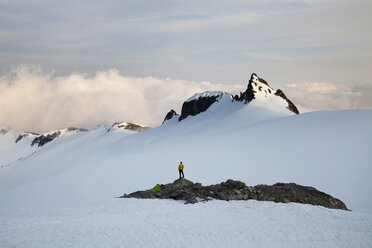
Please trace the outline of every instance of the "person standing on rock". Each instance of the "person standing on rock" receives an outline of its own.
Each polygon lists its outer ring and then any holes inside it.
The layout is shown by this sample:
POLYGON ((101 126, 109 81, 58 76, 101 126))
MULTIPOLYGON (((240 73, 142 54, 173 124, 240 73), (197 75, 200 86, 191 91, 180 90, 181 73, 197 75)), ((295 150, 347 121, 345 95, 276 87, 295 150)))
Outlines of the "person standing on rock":
POLYGON ((178 167, 179 171, 179 178, 181 178, 181 174, 184 179, 184 173, 183 172, 184 166, 182 162, 183 161, 181 161, 178 167))

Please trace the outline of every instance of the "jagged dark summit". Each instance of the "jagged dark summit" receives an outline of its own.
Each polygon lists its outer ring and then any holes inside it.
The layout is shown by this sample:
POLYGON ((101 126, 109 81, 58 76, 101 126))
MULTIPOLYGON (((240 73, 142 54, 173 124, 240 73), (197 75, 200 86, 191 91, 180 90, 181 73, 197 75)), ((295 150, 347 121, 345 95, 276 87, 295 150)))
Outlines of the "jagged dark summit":
MULTIPOLYGON (((295 114, 299 114, 298 108, 294 105, 292 101, 288 99, 281 89, 274 90, 264 79, 258 77, 256 73, 252 73, 247 88, 244 92, 240 92, 240 95, 231 96, 232 101, 238 102, 242 102, 246 104, 257 98, 258 94, 262 97, 279 97, 286 101, 287 105, 286 108, 295 114)), ((179 121, 183 120, 189 116, 194 116, 198 114, 207 110, 213 103, 217 102, 227 93, 219 92, 205 92, 205 94, 196 94, 190 99, 189 99, 183 103, 180 118, 179 116, 179 121)), ((176 113, 171 110, 164 119, 163 123, 168 120, 172 118, 176 113)))
POLYGON ((348 210, 345 204, 341 201, 312 187, 298 185, 294 183, 278 183, 270 186, 268 185, 246 186, 246 184, 240 181, 228 180, 219 184, 207 186, 203 186, 199 183, 194 183, 184 178, 180 178, 169 184, 160 185, 160 190, 156 192, 152 190, 140 191, 135 192, 121 196, 120 198, 146 198, 153 199, 157 198, 162 199, 166 199, 183 200, 187 203, 196 203, 200 201, 207 201, 212 199, 225 200, 247 200, 252 199, 260 201, 271 201, 285 203, 291 202, 323 206, 332 209, 337 209, 348 210))
MULTIPOLYGON (((252 73, 251 77, 248 84, 247 89, 244 93, 241 92, 239 97, 236 95, 234 98, 234 100, 241 101, 245 101, 243 102, 248 103, 255 99, 255 93, 258 93, 253 89, 253 85, 254 83, 257 88, 258 86, 258 85, 257 81, 266 85, 269 86, 267 82, 264 80, 260 78, 254 73, 252 73), (256 82, 253 81, 256 79, 256 82)), ((271 92, 272 91, 268 92, 271 93, 271 92)))
POLYGON ((266 93, 270 94, 274 93, 275 95, 280 97, 284 99, 288 104, 287 108, 291 111, 296 114, 300 114, 297 108, 293 103, 293 102, 288 99, 281 89, 277 89, 276 91, 270 87, 268 83, 263 79, 258 77, 257 74, 253 73, 252 74, 248 84, 247 89, 244 93, 240 92, 240 96, 235 95, 234 100, 239 101, 243 101, 247 103, 251 102, 255 97, 257 90, 260 91, 264 90, 262 86, 258 84, 263 84, 267 86, 266 93))

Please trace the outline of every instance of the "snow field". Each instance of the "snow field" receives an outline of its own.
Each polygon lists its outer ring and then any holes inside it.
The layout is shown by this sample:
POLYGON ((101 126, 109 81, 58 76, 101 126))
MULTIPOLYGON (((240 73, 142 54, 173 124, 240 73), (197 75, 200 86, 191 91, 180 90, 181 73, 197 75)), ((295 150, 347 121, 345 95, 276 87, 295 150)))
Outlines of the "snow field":
POLYGON ((102 126, 85 133, 81 133, 51 142, 43 147, 35 154, 20 163, 11 166, 2 172, 0 183, 0 206, 12 207, 25 205, 62 204, 66 202, 86 202, 109 199, 127 193, 142 189, 151 188, 158 183, 172 183, 178 176, 177 166, 180 160, 185 163, 185 175, 187 179, 207 185, 219 183, 230 178, 243 181, 248 185, 265 184, 273 184, 277 182, 293 182, 307 186, 311 186, 342 200, 352 211, 372 213, 372 181, 370 180, 372 155, 369 151, 372 146, 372 111, 322 111, 290 116, 273 115, 257 107, 234 104, 222 98, 220 106, 211 106, 211 110, 197 116, 187 118, 181 122, 173 119, 159 127, 136 134, 109 132, 102 126))
POLYGON ((371 247, 372 241, 372 216, 339 210, 332 210, 321 207, 293 203, 287 204, 277 204, 272 202, 244 201, 213 201, 191 205, 186 205, 181 202, 170 200, 113 199, 109 201, 50 208, 26 208, 8 209, 0 208, 0 247, 32 248, 53 247, 207 247, 371 247))
POLYGON ((372 110, 321 111, 297 115, 289 114, 286 109, 262 108, 260 100, 249 104, 233 103, 227 94, 205 112, 178 122, 175 117, 156 128, 139 133, 107 131, 109 126, 100 126, 90 131, 59 138, 29 154, 25 144, 7 145, 7 140, 1 142, 0 161, 11 160, 15 162, 0 171, 0 247, 203 247, 372 247, 372 179, 371 155, 372 139, 372 110), (152 188, 155 184, 173 182, 178 176, 178 161, 184 161, 186 178, 207 185, 219 183, 230 178, 243 181, 248 185, 294 182, 306 186, 312 186, 342 200, 352 212, 328 209, 321 207, 297 204, 278 204, 271 202, 241 201, 214 201, 185 206, 182 202, 164 200, 113 199, 125 193, 152 188), (17 161, 28 154, 27 158, 17 161))

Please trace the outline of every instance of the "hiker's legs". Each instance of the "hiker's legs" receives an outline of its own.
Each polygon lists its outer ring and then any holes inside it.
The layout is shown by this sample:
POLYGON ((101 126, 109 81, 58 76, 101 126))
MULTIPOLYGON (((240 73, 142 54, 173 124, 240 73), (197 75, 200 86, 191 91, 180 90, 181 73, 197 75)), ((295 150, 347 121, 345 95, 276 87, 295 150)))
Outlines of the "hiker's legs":
POLYGON ((184 174, 182 169, 181 171, 183 179, 184 178, 184 174))
POLYGON ((181 173, 183 173, 182 170, 179 169, 179 178, 181 178, 181 173))

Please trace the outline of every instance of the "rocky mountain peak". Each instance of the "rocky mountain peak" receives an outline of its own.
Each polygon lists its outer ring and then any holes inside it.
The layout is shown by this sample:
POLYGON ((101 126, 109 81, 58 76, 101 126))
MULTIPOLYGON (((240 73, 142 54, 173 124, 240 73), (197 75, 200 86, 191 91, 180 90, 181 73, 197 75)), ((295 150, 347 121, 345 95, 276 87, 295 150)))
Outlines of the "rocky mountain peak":
MULTIPOLYGON (((233 102, 242 102, 245 104, 249 103, 253 100, 261 101, 263 107, 274 104, 274 105, 278 104, 284 108, 286 108, 295 114, 299 114, 297 107, 285 95, 282 90, 278 89, 276 90, 269 85, 267 81, 259 77, 258 77, 256 73, 252 73, 247 87, 246 91, 242 92, 238 95, 233 96, 227 93, 220 91, 208 91, 200 93, 195 94, 184 102, 182 106, 181 114, 179 118, 179 122, 183 120, 189 116, 194 116, 200 113, 205 111, 213 104, 220 101, 226 94, 231 98, 233 102)), ((166 116, 163 122, 172 118, 178 114, 172 109, 166 116)))
POLYGON ((262 99, 274 97, 279 97, 283 99, 287 104, 286 108, 290 110, 292 112, 296 114, 300 114, 297 108, 293 103, 293 102, 288 99, 281 89, 274 90, 265 80, 259 77, 258 77, 256 73, 252 73, 251 77, 248 84, 246 92, 240 93, 240 96, 235 95, 234 100, 239 101, 244 101, 244 103, 248 103, 252 101, 253 99, 257 99, 261 98, 262 99))
POLYGON ((249 81, 250 83, 254 82, 252 83, 262 83, 267 85, 268 86, 270 85, 263 79, 258 77, 256 73, 252 73, 251 77, 249 81))

